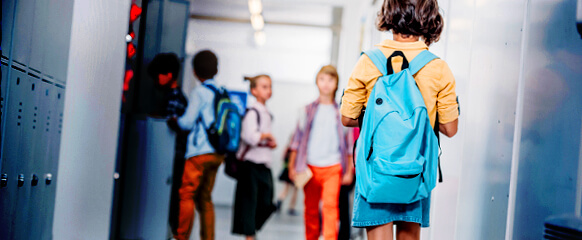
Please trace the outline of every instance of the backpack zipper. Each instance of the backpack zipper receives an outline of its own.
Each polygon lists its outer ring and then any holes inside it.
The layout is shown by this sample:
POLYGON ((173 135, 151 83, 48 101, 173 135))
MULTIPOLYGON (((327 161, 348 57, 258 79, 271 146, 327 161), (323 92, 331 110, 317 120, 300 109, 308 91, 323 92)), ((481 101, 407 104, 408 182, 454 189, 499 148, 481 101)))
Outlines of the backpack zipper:
POLYGON ((373 152, 373 144, 374 134, 371 139, 371 144, 368 156, 366 159, 368 161, 370 158, 373 152))

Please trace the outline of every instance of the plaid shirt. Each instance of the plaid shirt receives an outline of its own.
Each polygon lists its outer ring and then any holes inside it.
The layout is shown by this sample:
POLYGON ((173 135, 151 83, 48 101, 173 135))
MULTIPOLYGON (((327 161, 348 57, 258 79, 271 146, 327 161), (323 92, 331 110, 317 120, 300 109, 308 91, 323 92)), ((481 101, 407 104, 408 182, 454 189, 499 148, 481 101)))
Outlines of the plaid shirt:
POLYGON ((165 113, 164 115, 168 117, 179 117, 183 115, 187 106, 188 102, 188 101, 184 95, 180 88, 172 88, 165 96, 165 100, 166 104, 165 113))
MULTIPOLYGON (((300 118, 296 128, 290 148, 292 150, 297 152, 295 162, 295 168, 298 173, 305 171, 307 168, 307 151, 309 142, 309 138, 312 126, 318 107, 320 103, 319 99, 305 107, 305 118, 300 118)), ((353 142, 350 138, 351 134, 345 132, 341 122, 338 105, 334 103, 334 106, 337 111, 337 123, 338 136, 340 136, 339 143, 341 158, 342 172, 345 172, 348 160, 348 155, 352 155, 352 149, 349 145, 353 144, 353 142)))

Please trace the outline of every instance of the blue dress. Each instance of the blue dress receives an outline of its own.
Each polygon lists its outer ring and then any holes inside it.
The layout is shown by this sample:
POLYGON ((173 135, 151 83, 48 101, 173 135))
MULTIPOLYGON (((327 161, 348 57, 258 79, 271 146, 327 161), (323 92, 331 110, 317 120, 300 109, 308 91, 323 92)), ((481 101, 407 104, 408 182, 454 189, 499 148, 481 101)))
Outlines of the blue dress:
POLYGON ((423 227, 429 227, 430 219, 429 217, 430 213, 430 193, 429 197, 409 204, 374 203, 368 203, 363 196, 358 193, 358 186, 355 189, 355 197, 353 205, 353 210, 352 227, 364 227, 384 225, 385 224, 396 221, 412 222, 419 223, 423 227))

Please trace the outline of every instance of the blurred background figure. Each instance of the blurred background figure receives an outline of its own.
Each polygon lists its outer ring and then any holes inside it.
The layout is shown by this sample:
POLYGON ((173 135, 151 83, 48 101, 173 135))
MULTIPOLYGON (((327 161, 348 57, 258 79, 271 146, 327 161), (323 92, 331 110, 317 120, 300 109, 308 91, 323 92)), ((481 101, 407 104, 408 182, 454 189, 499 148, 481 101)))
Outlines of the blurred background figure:
POLYGON ((224 159, 224 155, 217 152, 216 147, 210 140, 210 133, 209 128, 216 122, 217 93, 217 84, 214 78, 218 71, 218 60, 215 54, 207 49, 196 54, 192 61, 193 73, 202 84, 193 90, 190 96, 191 99, 183 116, 176 120, 181 129, 190 130, 185 158, 187 159, 184 168, 181 186, 179 190, 180 199, 178 227, 174 238, 180 240, 186 240, 190 238, 194 222, 194 210, 198 211, 200 218, 200 239, 210 240, 215 238, 215 218, 214 207, 211 196, 218 169, 224 159))
POLYGON ((188 102, 182 91, 178 83, 178 78, 181 68, 181 64, 176 54, 172 53, 162 53, 155 56, 153 60, 148 64, 147 72, 150 77, 155 80, 157 87, 161 89, 164 93, 163 101, 166 105, 162 109, 159 115, 168 119, 167 124, 176 134, 175 150, 172 177, 173 175, 170 201, 169 224, 173 233, 176 234, 178 224, 179 200, 179 190, 183 173, 187 143, 187 138, 190 131, 181 129, 177 123, 177 118, 182 116, 186 109, 188 102))
POLYGON ((271 78, 267 75, 259 75, 254 77, 245 77, 245 80, 250 81, 250 91, 257 101, 249 107, 242 122, 241 143, 238 154, 237 181, 233 211, 232 226, 232 233, 246 236, 246 240, 254 240, 257 232, 264 226, 271 215, 276 211, 276 207, 273 203, 274 191, 273 178, 270 166, 273 158, 271 150, 277 147, 277 142, 272 133, 272 116, 265 103, 270 99, 272 94, 271 83, 271 78))
POLYGON ((341 185, 350 185, 354 179, 351 148, 351 143, 347 143, 346 132, 341 122, 338 105, 335 101, 335 95, 338 89, 339 79, 337 71, 333 66, 327 65, 322 67, 316 76, 316 84, 320 94, 318 98, 312 103, 300 110, 300 115, 294 135, 289 164, 289 178, 294 181, 305 172, 311 172, 309 181, 304 185, 305 203, 304 219, 305 223, 305 239, 310 240, 318 240, 321 234, 325 240, 334 240, 338 239, 339 219, 339 195, 341 185))
MULTIPOLYGON (((290 146, 291 142, 287 143, 287 148, 283 157, 283 164, 281 172, 278 178, 278 180, 284 184, 284 188, 281 192, 277 198, 276 206, 277 208, 277 212, 280 214, 283 203, 289 194, 291 194, 290 201, 288 207, 287 213, 292 216, 298 215, 295 209, 297 197, 297 189, 294 184, 289 177, 289 159, 291 151, 290 146)), ((290 140, 294 139, 292 135, 290 140)))

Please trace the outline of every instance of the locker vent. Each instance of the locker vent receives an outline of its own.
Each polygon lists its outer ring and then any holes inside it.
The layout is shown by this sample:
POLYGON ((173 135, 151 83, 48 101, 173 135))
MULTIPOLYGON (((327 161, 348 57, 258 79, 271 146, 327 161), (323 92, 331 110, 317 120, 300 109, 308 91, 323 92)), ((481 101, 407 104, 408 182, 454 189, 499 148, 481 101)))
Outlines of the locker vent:
POLYGON ((582 218, 574 216, 566 215, 568 216, 555 216, 548 218, 545 222, 544 239, 557 240, 582 240, 582 218))

